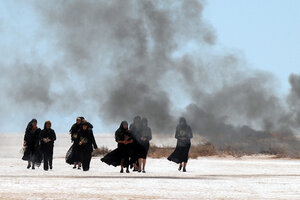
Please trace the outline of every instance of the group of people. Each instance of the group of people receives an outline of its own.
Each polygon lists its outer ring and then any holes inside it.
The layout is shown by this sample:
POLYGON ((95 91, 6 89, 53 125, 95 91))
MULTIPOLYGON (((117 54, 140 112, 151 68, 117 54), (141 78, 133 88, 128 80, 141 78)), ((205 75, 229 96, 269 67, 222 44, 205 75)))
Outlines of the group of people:
POLYGON ((53 167, 52 163, 53 157, 53 153, 54 141, 56 140, 56 136, 55 132, 51 127, 51 121, 46 121, 44 124, 44 128, 42 131, 37 125, 37 121, 36 119, 32 119, 28 124, 25 131, 24 142, 23 147, 24 145, 24 154, 22 158, 23 160, 28 161, 27 169, 31 168, 35 170, 35 166, 39 167, 42 161, 44 162, 44 170, 52 169, 53 167))
MULTIPOLYGON (((130 168, 137 172, 146 173, 145 169, 147 156, 152 136, 151 128, 149 127, 147 118, 142 118, 137 115, 129 126, 127 121, 122 121, 119 128, 115 132, 115 140, 117 143, 117 148, 104 156, 101 161, 109 165, 121 167, 120 173, 124 173, 124 167, 128 174, 130 168)), ((51 127, 51 122, 46 120, 43 131, 37 125, 37 120, 33 119, 28 124, 25 132, 24 141, 24 154, 22 159, 28 161, 27 168, 35 169, 35 166, 40 166, 43 159, 44 166, 44 170, 52 169, 53 152, 54 142, 56 139, 55 131, 51 127)), ((72 144, 67 153, 66 158, 66 163, 73 165, 73 169, 83 169, 83 171, 89 171, 93 150, 98 149, 98 147, 93 132, 93 125, 87 121, 84 117, 77 117, 75 125, 74 123, 69 132, 71 138, 72 144)), ((191 139, 193 136, 192 130, 183 117, 179 119, 179 123, 176 128, 175 137, 177 140, 177 144, 175 150, 167 159, 180 165, 178 169, 180 171, 186 172, 186 167, 188 160, 188 155, 191 144, 191 139)))
POLYGON ((148 122, 146 118, 141 118, 140 116, 136 116, 133 121, 133 122, 129 127, 127 121, 122 121, 119 128, 115 131, 115 140, 118 144, 117 148, 103 157, 101 161, 109 165, 117 166, 121 166, 120 174, 124 172, 123 169, 126 168, 126 173, 129 173, 129 167, 134 169, 133 171, 141 172, 145 173, 146 160, 150 144, 149 143, 152 138, 151 128, 148 127, 148 122))
POLYGON ((68 151, 66 157, 66 162, 69 164, 74 164, 74 169, 79 168, 77 169, 81 169, 81 165, 83 170, 84 171, 88 171, 90 167, 90 163, 92 156, 93 149, 98 149, 98 148, 93 132, 93 125, 87 121, 84 117, 77 117, 76 119, 76 123, 72 125, 71 129, 70 129, 69 133, 71 136, 72 145, 68 151))

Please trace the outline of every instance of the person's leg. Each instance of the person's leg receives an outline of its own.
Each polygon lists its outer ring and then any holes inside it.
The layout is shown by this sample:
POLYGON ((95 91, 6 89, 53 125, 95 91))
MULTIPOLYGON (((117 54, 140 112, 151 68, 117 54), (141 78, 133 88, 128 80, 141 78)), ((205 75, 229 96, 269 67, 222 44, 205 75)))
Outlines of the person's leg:
POLYGON ((30 152, 29 158, 29 162, 32 169, 35 169, 34 162, 35 158, 34 160, 34 156, 33 152, 30 152))
POLYGON ((27 168, 28 170, 31 166, 31 164, 29 160, 28 162, 27 168))
POLYGON ((129 170, 130 161, 129 163, 129 157, 127 154, 126 157, 124 159, 124 167, 126 167, 126 173, 130 173, 129 170))
POLYGON ((121 166, 120 173, 123 173, 124 162, 124 158, 122 158, 121 161, 121 166))
POLYGON ((141 172, 142 166, 142 161, 143 159, 142 158, 138 158, 138 162, 139 164, 138 168, 138 172, 141 172))
POLYGON ((48 161, 49 163, 48 156, 48 155, 45 151, 43 154, 44 166, 43 166, 45 171, 49 170, 48 169, 48 161))
POLYGON ((180 163, 179 166, 178 170, 180 171, 182 168, 182 163, 180 163))
POLYGON ((53 167, 53 151, 52 151, 49 156, 49 164, 51 170, 53 167))
POLYGON ((142 159, 142 164, 143 166, 142 171, 145 172, 146 158, 144 159, 142 159))
POLYGON ((90 167, 90 164, 92 156, 91 153, 87 153, 86 156, 86 161, 85 159, 86 164, 85 162, 85 167, 84 171, 88 171, 90 167))
POLYGON ((136 163, 133 163, 134 171, 138 171, 138 167, 136 163))
POLYGON ((184 162, 183 168, 183 172, 186 172, 186 168, 187 162, 184 162))

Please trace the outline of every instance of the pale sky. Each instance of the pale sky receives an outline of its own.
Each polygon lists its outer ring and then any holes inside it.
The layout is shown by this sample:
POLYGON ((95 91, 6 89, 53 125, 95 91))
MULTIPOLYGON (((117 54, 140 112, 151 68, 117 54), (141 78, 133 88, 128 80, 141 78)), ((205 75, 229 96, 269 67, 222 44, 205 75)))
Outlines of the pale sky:
POLYGON ((204 16, 212 25, 215 28, 219 45, 239 51, 244 55, 250 67, 257 69, 265 70, 273 73, 279 80, 282 87, 282 92, 287 93, 289 88, 288 78, 291 73, 300 73, 300 0, 228 0, 224 1, 216 0, 208 0, 204 12, 204 16))

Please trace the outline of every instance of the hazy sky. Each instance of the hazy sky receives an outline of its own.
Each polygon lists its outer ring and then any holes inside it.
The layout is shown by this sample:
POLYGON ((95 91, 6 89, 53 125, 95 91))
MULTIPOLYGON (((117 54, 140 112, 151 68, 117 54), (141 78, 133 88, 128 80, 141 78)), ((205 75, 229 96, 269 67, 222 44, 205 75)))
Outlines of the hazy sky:
MULTIPOLYGON (((214 29, 217 37, 216 51, 221 51, 224 49, 234 52, 245 58, 249 66, 255 69, 264 70, 272 73, 278 78, 280 87, 279 91, 286 94, 289 90, 288 77, 291 73, 299 73, 300 61, 300 1, 296 0, 228 0, 224 1, 216 0, 209 0, 205 2, 204 13, 204 17, 211 25, 214 29)), ((51 33, 41 28, 39 19, 32 1, 12 1, 0 0, 0 58, 2 64, 7 65, 17 62, 24 62, 32 60, 42 60, 46 66, 54 62, 56 57, 61 55, 53 54, 51 43, 55 40, 51 40, 51 33)), ((75 116, 61 116, 61 120, 69 125, 75 121, 75 116)), ((24 130, 24 126, 14 130, 10 127, 2 130, 7 132, 24 130)), ((101 123, 96 117, 93 123, 101 123)))
POLYGON ((238 51, 243 54, 251 67, 272 72, 279 78, 282 88, 282 92, 286 93, 289 88, 288 77, 291 73, 300 73, 300 67, 300 1, 296 0, 228 0, 224 1, 216 0, 208 0, 204 11, 204 15, 208 21, 212 24, 216 31, 220 48, 224 47, 238 51))

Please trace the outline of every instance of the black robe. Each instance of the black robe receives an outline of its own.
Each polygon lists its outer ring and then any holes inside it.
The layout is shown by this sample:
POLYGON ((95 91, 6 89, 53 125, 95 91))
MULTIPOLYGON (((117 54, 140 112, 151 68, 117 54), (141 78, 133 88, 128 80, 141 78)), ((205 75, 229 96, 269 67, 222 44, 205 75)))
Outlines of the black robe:
POLYGON ((78 131, 80 130, 81 126, 81 124, 80 124, 74 123, 76 124, 73 124, 69 132, 71 133, 71 141, 74 141, 77 137, 78 131))
POLYGON ((176 147, 174 151, 168 158, 168 160, 172 161, 178 164, 182 162, 187 162, 188 160, 188 155, 191 145, 191 139, 193 136, 191 128, 186 124, 182 125, 178 125, 176 128, 175 138, 177 139, 177 143, 176 147), (185 137, 184 141, 180 138, 185 137))
POLYGON ((140 146, 140 148, 138 154, 138 158, 141 158, 146 159, 150 145, 149 141, 152 139, 152 133, 151 128, 150 128, 146 125, 142 127, 142 129, 140 137, 138 140, 138 142, 140 146), (142 138, 146 138, 146 141, 142 140, 142 138))
POLYGON ((78 148, 79 140, 78 133, 81 127, 81 124, 80 124, 74 123, 76 124, 73 124, 70 130, 71 136, 71 140, 73 143, 69 149, 68 150, 65 157, 66 163, 70 164, 70 165, 75 163, 78 162, 79 162, 79 155, 78 148))
POLYGON ((85 171, 89 170, 91 158, 92 156, 93 148, 96 149, 98 148, 96 143, 92 129, 88 128, 85 130, 84 130, 81 128, 78 133, 78 138, 80 139, 75 141, 78 142, 78 146, 79 160, 82 164, 83 170, 85 171), (81 142, 82 144, 79 143, 81 142))
POLYGON ((44 128, 41 132, 41 138, 40 136, 41 142, 41 149, 43 153, 52 154, 53 154, 54 141, 56 140, 56 135, 54 130, 50 128, 51 129, 46 129, 46 127, 44 127, 44 128), (46 143, 42 140, 45 139, 48 138, 52 141, 46 143))
POLYGON ((133 148, 132 155, 130 160, 131 168, 133 163, 134 163, 138 166, 139 165, 138 160, 139 156, 144 150, 143 151, 143 146, 141 145, 140 140, 142 133, 142 126, 141 122, 139 123, 132 123, 130 126, 130 130, 132 134, 133 139, 133 143, 132 146, 133 148))
POLYGON ((40 136, 41 144, 41 150, 43 155, 44 165, 44 170, 48 170, 49 165, 52 170, 53 153, 54 143, 54 142, 56 139, 56 135, 54 130, 50 128, 51 129, 47 129, 46 127, 46 123, 45 122, 44 128, 41 132, 41 138, 40 136), (52 141, 46 142, 48 143, 44 142, 44 139, 49 139, 52 141))
POLYGON ((34 131, 30 125, 29 127, 27 127, 24 137, 24 141, 26 142, 24 154, 22 158, 24 160, 29 161, 33 163, 37 166, 40 166, 42 159, 42 155, 40 147, 40 139, 41 129, 39 128, 35 130, 34 131))
MULTIPOLYGON (((133 143, 129 144, 118 143, 118 145, 116 149, 109 153, 104 156, 101 160, 101 161, 107 163, 105 164, 116 166, 114 167, 121 165, 121 159, 124 159, 124 167, 128 167, 129 165, 129 160, 132 154, 132 144, 133 143)), ((115 138, 116 142, 119 141, 125 141, 125 137, 127 141, 133 139, 130 131, 123 128, 122 124, 121 122, 120 128, 116 130, 115 134, 115 138)))

